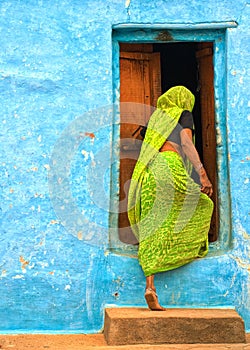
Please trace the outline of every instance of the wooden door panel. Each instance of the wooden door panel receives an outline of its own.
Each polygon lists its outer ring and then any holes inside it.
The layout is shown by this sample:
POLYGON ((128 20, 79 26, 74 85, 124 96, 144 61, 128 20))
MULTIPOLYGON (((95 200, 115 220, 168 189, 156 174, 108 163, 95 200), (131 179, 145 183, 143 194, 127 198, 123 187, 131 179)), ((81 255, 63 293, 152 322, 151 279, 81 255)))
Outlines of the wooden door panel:
POLYGON ((215 241, 218 237, 219 224, 218 221, 218 209, 217 186, 216 156, 215 116, 214 91, 213 49, 213 43, 201 43, 199 49, 196 53, 198 63, 200 87, 201 113, 201 117, 203 152, 203 163, 209 177, 213 185, 213 194, 212 199, 215 205, 210 228, 209 237, 210 241, 215 241))
POLYGON ((139 125, 145 125, 152 113, 153 108, 150 106, 155 106, 157 99, 161 93, 160 66, 160 53, 136 52, 121 52, 120 55, 120 118, 121 122, 120 127, 120 184, 119 227, 119 236, 120 240, 126 243, 135 244, 137 242, 131 230, 127 215, 127 195, 130 181, 136 161, 139 155, 141 142, 135 139, 138 135, 132 136, 139 125))

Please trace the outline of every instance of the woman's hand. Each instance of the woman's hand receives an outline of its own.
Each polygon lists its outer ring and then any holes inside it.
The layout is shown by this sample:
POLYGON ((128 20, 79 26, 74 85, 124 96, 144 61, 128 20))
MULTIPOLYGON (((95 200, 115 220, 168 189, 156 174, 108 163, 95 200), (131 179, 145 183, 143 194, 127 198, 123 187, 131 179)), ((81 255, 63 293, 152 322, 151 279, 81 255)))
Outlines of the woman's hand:
POLYGON ((196 171, 199 175, 201 186, 201 192, 205 193, 206 194, 210 197, 212 196, 213 192, 212 185, 201 162, 197 151, 192 141, 192 130, 184 128, 180 133, 182 150, 189 159, 196 171))
POLYGON ((202 192, 206 194, 210 197, 212 196, 213 192, 212 185, 208 177, 204 168, 200 169, 200 175, 201 191, 202 192))

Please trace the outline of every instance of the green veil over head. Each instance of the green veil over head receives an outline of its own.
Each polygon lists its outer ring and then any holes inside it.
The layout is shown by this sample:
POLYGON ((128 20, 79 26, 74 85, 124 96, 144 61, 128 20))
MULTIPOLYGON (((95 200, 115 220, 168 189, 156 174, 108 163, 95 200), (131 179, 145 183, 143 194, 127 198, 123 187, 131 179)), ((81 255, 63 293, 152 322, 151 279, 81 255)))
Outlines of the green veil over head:
POLYGON ((177 125, 180 117, 184 110, 192 111, 195 103, 195 97, 185 86, 174 86, 158 98, 157 104, 157 108, 153 113, 150 118, 147 129, 138 160, 134 169, 130 185, 128 197, 128 216, 132 230, 137 238, 139 234, 138 224, 140 221, 141 216, 140 209, 140 200, 141 186, 147 165, 154 159, 165 142, 168 137, 177 125))

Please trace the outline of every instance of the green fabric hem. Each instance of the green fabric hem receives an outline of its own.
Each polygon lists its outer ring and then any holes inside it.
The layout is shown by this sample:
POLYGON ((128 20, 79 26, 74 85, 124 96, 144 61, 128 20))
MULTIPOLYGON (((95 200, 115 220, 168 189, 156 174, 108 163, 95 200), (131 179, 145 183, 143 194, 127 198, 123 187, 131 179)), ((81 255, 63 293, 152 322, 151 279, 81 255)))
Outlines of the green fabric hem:
POLYGON ((203 258, 207 255, 208 251, 201 257, 198 257, 187 260, 181 263, 174 266, 170 266, 169 268, 153 269, 147 271, 143 271, 145 276, 146 277, 150 277, 148 276, 154 275, 158 273, 161 273, 169 271, 174 270, 190 263, 196 260, 203 258))

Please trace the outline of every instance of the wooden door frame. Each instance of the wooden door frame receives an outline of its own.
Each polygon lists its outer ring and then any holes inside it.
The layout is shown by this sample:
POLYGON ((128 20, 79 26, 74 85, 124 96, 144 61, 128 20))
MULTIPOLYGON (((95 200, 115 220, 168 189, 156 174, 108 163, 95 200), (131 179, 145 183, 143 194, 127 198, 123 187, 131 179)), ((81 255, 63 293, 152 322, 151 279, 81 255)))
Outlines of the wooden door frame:
MULTIPOLYGON (((227 24, 222 28, 211 28, 208 30, 177 30, 168 28, 164 31, 161 29, 153 29, 149 31, 128 30, 125 28, 117 26, 113 32, 113 87, 114 95, 113 145, 117 147, 119 136, 119 54, 119 43, 153 43, 180 42, 188 42, 192 41, 199 42, 204 42, 209 41, 214 43, 214 69, 215 73, 214 82, 215 108, 216 138, 217 164, 218 186, 218 196, 220 229, 218 241, 210 244, 210 254, 216 254, 231 248, 231 208, 229 188, 229 176, 227 138, 226 115, 226 52, 225 48, 226 38, 226 29, 231 24, 227 24)), ((136 255, 136 248, 131 245, 127 245, 119 241, 118 234, 118 214, 117 209, 119 205, 119 160, 117 156, 117 148, 114 148, 112 163, 112 179, 110 209, 110 236, 109 234, 110 249, 121 254, 136 255)))

